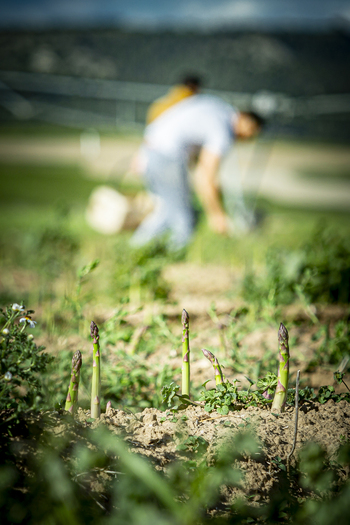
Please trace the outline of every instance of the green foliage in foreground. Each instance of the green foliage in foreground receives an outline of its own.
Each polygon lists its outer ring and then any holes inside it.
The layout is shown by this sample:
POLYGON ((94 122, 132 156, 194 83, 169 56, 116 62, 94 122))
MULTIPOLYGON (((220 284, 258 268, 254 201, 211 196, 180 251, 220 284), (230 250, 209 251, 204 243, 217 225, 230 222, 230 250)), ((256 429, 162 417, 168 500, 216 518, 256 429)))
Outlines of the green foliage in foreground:
POLYGON ((26 328, 37 324, 31 318, 32 310, 26 310, 23 305, 14 304, 4 310, 0 308, 0 314, 5 322, 1 326, 0 345, 0 411, 6 411, 6 420, 17 418, 22 412, 35 409, 49 401, 44 399, 44 394, 40 374, 43 374, 53 358, 43 351, 43 346, 38 347, 35 343, 32 335, 26 332, 26 328))
POLYGON ((345 523, 347 519, 350 485, 340 473, 350 466, 350 443, 341 446, 332 464, 328 462, 324 451, 319 445, 309 444, 300 451, 300 459, 288 474, 282 458, 273 459, 271 474, 273 483, 258 505, 248 503, 255 493, 246 493, 244 498, 237 496, 236 489, 242 489, 244 477, 239 468, 239 462, 250 463, 257 460, 261 464, 267 461, 254 437, 248 431, 233 433, 229 428, 226 442, 207 458, 207 444, 204 440, 187 438, 178 444, 178 453, 184 460, 172 463, 163 471, 155 470, 153 465, 143 457, 129 451, 126 443, 102 427, 92 430, 75 422, 71 417, 49 412, 42 415, 39 423, 23 420, 19 428, 23 438, 17 439, 15 448, 3 423, 0 444, 3 461, 0 467, 0 508, 3 521, 7 523, 25 523, 29 525, 60 525, 64 523, 83 525, 133 524, 174 525, 275 523, 331 525, 336 522, 345 523), (54 432, 55 426, 65 431, 54 432))
MULTIPOLYGON (((350 466, 350 446, 346 443, 338 452, 336 462, 330 465, 323 450, 317 445, 309 445, 302 451, 295 467, 289 469, 282 458, 264 458, 261 447, 249 433, 235 433, 229 428, 226 441, 222 447, 214 443, 209 455, 209 443, 199 437, 187 436, 176 446, 181 461, 171 461, 162 473, 142 457, 131 453, 124 442, 102 427, 91 431, 88 421, 81 425, 61 412, 39 412, 38 405, 42 388, 39 373, 43 375, 49 360, 25 333, 26 328, 35 323, 22 305, 14 304, 1 313, 5 319, 1 337, 2 363, 7 363, 6 359, 14 359, 0 378, 16 388, 3 391, 4 411, 0 418, 0 449, 2 460, 0 467, 0 511, 5 523, 49 524, 106 525, 114 523, 142 525, 149 522, 153 525, 183 525, 239 523, 290 523, 294 525, 307 525, 312 522, 331 525, 335 514, 340 521, 344 519, 350 494, 349 485, 341 471, 350 466), (249 505, 250 492, 237 498, 237 490, 244 494, 243 473, 239 468, 239 462, 268 462, 273 465, 272 484, 258 505, 249 505), (17 403, 21 412, 32 409, 24 418, 17 412, 13 402, 17 403), (8 418, 17 413, 17 418, 10 427, 8 418), (23 386, 25 391, 20 405, 19 400, 23 386), (19 317, 23 327, 16 323, 19 317)), ((208 411, 215 410, 222 414, 252 405, 267 405, 269 396, 276 386, 276 376, 270 373, 255 384, 252 380, 248 390, 239 390, 236 383, 224 382, 214 390, 202 391, 200 398, 208 411)), ((127 390, 131 400, 137 394, 143 397, 145 389, 140 377, 148 375, 143 368, 139 378, 135 376, 138 360, 134 340, 129 355, 125 350, 117 352, 116 377, 108 370, 105 387, 122 389, 120 395, 123 400, 127 390), (123 385, 123 377, 130 381, 123 385)), ((130 327, 126 326, 122 307, 107 324, 100 341, 105 345, 120 343, 122 336, 131 344, 130 327)), ((350 394, 335 395, 333 387, 322 387, 317 394, 307 388, 300 391, 301 402, 350 399, 350 394)), ((178 397, 182 403, 194 403, 185 396, 178 396, 178 387, 173 384, 165 388, 170 405, 178 397)), ((169 337, 163 318, 155 317, 155 323, 165 337, 169 337)), ((154 382, 154 393, 159 392, 161 384, 154 382)), ((288 392, 288 400, 293 402, 294 389, 288 392)), ((343 381, 343 374, 339 373, 336 380, 343 381)))

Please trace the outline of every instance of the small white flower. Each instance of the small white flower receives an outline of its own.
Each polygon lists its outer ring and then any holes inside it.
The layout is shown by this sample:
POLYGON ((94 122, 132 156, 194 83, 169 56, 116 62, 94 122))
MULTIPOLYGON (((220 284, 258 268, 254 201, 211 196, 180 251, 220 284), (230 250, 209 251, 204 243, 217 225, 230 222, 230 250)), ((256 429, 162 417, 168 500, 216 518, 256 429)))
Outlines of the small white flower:
POLYGON ((27 338, 29 340, 33 340, 34 338, 33 334, 29 334, 27 338))
POLYGON ((2 330, 2 334, 7 335, 9 334, 9 329, 7 328, 5 328, 2 330))
POLYGON ((12 306, 12 310, 16 312, 21 312, 25 311, 25 306, 19 305, 18 303, 14 303, 12 306))
POLYGON ((25 316, 19 320, 20 323, 24 323, 28 324, 31 328, 34 328, 37 323, 30 318, 30 316, 25 316))
POLYGON ((11 381, 12 377, 12 376, 11 372, 7 371, 4 376, 4 379, 7 381, 11 381))

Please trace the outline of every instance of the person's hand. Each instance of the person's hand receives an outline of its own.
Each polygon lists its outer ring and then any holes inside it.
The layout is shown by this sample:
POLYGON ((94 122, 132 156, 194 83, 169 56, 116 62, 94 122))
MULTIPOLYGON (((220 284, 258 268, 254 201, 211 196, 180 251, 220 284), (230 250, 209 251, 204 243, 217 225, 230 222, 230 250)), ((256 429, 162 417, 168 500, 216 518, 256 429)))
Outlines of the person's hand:
POLYGON ((227 234, 228 232, 228 221, 226 215, 223 213, 217 213, 215 214, 211 214, 208 218, 210 228, 215 232, 221 234, 227 234))

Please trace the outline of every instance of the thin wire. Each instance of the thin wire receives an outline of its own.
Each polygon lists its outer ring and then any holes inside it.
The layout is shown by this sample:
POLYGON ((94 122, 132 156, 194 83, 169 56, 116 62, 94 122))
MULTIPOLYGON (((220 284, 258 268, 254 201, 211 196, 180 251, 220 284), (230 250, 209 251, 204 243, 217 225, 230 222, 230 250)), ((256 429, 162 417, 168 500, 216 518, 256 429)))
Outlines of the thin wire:
POLYGON ((289 462, 292 455, 295 449, 296 443, 297 434, 298 426, 298 411, 299 391, 300 370, 298 370, 297 373, 296 381, 295 396, 295 417, 294 434, 294 438, 292 448, 290 453, 288 454, 287 458, 288 474, 289 472, 289 462))

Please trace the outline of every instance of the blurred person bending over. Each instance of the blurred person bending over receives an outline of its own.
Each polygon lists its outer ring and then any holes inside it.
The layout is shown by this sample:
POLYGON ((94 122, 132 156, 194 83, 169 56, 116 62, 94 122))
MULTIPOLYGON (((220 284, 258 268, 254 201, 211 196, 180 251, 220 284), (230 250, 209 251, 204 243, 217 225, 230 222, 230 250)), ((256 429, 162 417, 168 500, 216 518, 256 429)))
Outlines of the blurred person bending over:
POLYGON ((183 79, 181 83, 176 85, 170 89, 166 95, 154 101, 149 107, 146 118, 146 124, 148 125, 161 115, 165 111, 174 105, 188 97, 199 93, 202 83, 199 77, 190 75, 186 75, 183 79))
POLYGON ((253 113, 240 112, 219 98, 205 95, 194 95, 169 108, 150 124, 146 128, 140 153, 141 169, 149 189, 155 197, 155 209, 141 224, 131 239, 132 245, 139 246, 170 232, 170 246, 175 249, 183 247, 189 242, 195 226, 194 212, 191 202, 191 190, 189 184, 187 168, 189 156, 192 148, 200 148, 198 159, 194 174, 194 186, 206 213, 210 228, 217 233, 224 234, 228 231, 228 219, 223 209, 218 181, 218 175, 221 161, 236 138, 251 138, 261 130, 262 120, 259 116, 253 113))

